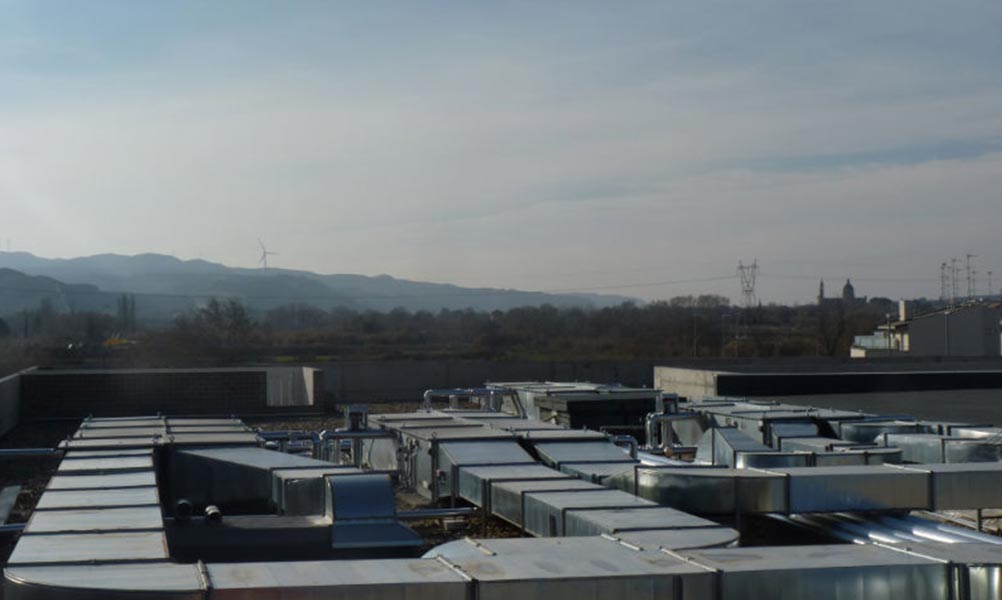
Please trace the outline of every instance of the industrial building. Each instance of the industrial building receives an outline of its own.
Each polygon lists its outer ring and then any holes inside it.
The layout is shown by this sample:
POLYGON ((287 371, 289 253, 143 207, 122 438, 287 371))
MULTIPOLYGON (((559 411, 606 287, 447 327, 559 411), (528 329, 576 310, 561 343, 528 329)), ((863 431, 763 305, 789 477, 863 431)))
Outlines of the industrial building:
POLYGON ((951 360, 847 360, 843 361, 809 360, 708 361, 661 365, 654 368, 654 388, 671 390, 686 398, 695 399, 710 397, 745 397, 765 401, 786 402, 809 406, 894 414, 907 414, 930 419, 960 419, 978 422, 1002 422, 1002 360, 951 360))
POLYGON ((905 301, 901 301, 898 318, 878 327, 872 335, 855 337, 851 351, 852 358, 896 356, 931 357, 1002 357, 1002 303, 973 302, 912 316, 908 314, 905 301))
POLYGON ((314 599, 319 598, 600 598, 699 599, 776 598, 998 599, 1002 572, 1002 538, 981 531, 987 509, 1002 508, 1002 431, 987 423, 929 419, 736 398, 682 401, 671 391, 569 383, 518 382, 473 388, 428 390, 421 406, 411 412, 371 414, 362 406, 347 406, 341 426, 323 431, 270 429, 233 416, 142 415, 86 418, 57 449, 5 449, 6 456, 47 453, 59 461, 27 522, 3 526, 21 535, 4 568, 4 598, 314 599), (482 522, 463 537, 428 542, 416 525, 427 520, 482 522), (636 436, 614 432, 623 409, 644 413, 636 436), (493 537, 490 523, 504 524, 515 537, 493 537), (589 427, 567 427, 561 420, 593 419, 589 427), (420 499, 419 506, 400 504, 404 497, 420 499))

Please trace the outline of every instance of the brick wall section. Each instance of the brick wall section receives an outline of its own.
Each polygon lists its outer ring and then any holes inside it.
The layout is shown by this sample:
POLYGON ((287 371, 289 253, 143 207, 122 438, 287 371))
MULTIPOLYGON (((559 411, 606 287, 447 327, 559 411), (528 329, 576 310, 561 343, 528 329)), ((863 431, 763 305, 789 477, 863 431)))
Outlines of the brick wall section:
POLYGON ((21 419, 57 417, 148 415, 160 412, 167 414, 247 414, 268 412, 267 399, 266 373, 262 371, 223 370, 219 371, 174 371, 130 372, 126 371, 66 372, 36 372, 21 377, 21 419))

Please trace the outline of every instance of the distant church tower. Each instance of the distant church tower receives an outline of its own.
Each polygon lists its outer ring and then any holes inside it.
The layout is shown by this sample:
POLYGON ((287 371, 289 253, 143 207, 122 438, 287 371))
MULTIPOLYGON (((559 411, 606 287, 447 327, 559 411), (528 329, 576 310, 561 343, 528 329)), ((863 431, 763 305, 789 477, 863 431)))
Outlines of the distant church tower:
POLYGON ((854 305, 856 300, 854 288, 848 278, 842 290, 842 299, 844 304, 848 306, 854 305))
POLYGON ((820 306, 824 304, 825 300, 824 282, 821 278, 819 286, 819 291, 817 299, 817 304, 820 306))

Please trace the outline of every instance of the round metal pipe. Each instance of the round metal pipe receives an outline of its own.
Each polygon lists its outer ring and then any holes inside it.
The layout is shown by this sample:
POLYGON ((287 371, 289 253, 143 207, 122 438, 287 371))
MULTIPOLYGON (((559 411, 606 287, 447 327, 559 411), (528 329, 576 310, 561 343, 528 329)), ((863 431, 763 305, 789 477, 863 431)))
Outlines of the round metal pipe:
POLYGON ((397 518, 403 520, 415 520, 435 518, 462 517, 473 515, 476 509, 471 507, 459 507, 457 508, 448 508, 420 509, 405 511, 398 511, 397 518))
POLYGON ((0 457, 6 458, 19 457, 43 457, 59 455, 62 453, 62 450, 55 448, 6 448, 0 450, 0 457))
POLYGON ((221 510, 217 506, 213 505, 208 505, 205 510, 205 518, 207 523, 214 524, 218 524, 222 522, 223 516, 221 510))

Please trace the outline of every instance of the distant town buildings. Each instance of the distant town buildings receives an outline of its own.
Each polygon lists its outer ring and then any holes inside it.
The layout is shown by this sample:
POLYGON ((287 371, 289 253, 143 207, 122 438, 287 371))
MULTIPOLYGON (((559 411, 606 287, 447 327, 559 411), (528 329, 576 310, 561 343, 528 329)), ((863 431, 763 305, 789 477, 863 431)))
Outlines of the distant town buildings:
POLYGON ((817 306, 831 306, 841 304, 846 307, 850 307, 866 303, 866 298, 857 299, 854 287, 849 279, 847 279, 840 297, 827 298, 825 295, 825 286, 823 278, 819 284, 819 291, 817 301, 817 306))

